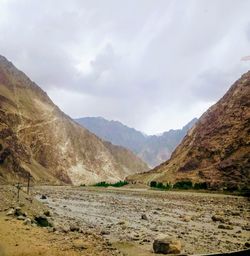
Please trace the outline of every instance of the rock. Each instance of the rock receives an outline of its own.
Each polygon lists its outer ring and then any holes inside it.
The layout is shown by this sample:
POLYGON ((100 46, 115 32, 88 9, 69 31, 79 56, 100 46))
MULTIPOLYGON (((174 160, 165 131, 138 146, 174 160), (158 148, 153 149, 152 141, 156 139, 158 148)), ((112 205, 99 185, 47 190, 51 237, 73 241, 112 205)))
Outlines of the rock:
POLYGON ((218 225, 219 230, 220 229, 233 230, 233 227, 232 227, 228 225, 227 225, 222 224, 218 225))
POLYGON ((151 227, 150 230, 156 232, 158 231, 158 228, 156 227, 151 227))
POLYGON ((246 248, 250 248, 250 242, 246 242, 245 245, 246 248))
POLYGON ((159 207, 154 210, 159 211, 163 210, 161 209, 163 208, 159 208, 159 207))
POLYGON ((75 224, 71 224, 70 227, 70 231, 75 232, 79 232, 80 230, 80 228, 75 224))
POLYGON ((135 235, 131 237, 131 240, 135 241, 139 241, 141 239, 137 236, 135 235))
POLYGON ((242 226, 242 230, 250 231, 250 225, 244 225, 246 226, 242 226))
POLYGON ((6 216, 13 216, 15 213, 15 211, 12 207, 6 214, 6 216))
POLYGON ((186 215, 181 217, 182 221, 186 222, 190 222, 191 221, 191 217, 186 215))
POLYGON ((128 229, 127 228, 127 226, 125 224, 121 226, 122 230, 128 229))
POLYGON ((191 219, 192 221, 196 220, 197 217, 196 216, 192 216, 191 219))
POLYGON ((223 216, 215 214, 216 215, 214 215, 211 217, 214 222, 218 221, 223 222, 225 221, 223 216))
POLYGON ((47 197, 46 195, 41 195, 40 199, 44 200, 48 198, 47 197))
POLYGON ((161 238, 154 240, 153 245, 153 249, 155 253, 170 254, 179 254, 181 251, 181 242, 178 240, 173 239, 166 237, 165 238, 161 238))
POLYGON ((66 226, 59 226, 54 229, 56 230, 63 233, 68 233, 70 231, 70 227, 66 226))
POLYGON ((34 220, 35 220, 38 226, 46 227, 51 226, 53 226, 52 223, 49 222, 48 218, 44 215, 37 215, 39 216, 35 216, 34 220))
POLYGON ((110 231, 102 230, 101 233, 101 235, 109 235, 110 233, 110 231))
POLYGON ((19 220, 25 220, 25 217, 21 215, 16 218, 19 220))
POLYGON ((116 224, 120 225, 124 225, 125 223, 125 221, 121 221, 116 224))
POLYGON ((146 214, 142 214, 141 217, 141 219, 146 220, 148 220, 148 218, 146 214))
POLYGON ((25 225, 31 225, 32 223, 31 219, 30 218, 26 218, 23 223, 25 225))
POLYGON ((235 216, 240 216, 240 212, 234 211, 230 213, 232 214, 230 215, 235 216))
POLYGON ((45 210, 47 211, 44 211, 44 215, 48 217, 52 216, 51 215, 50 211, 49 210, 45 210))
POLYGON ((15 210, 15 215, 18 216, 23 216, 24 214, 21 209, 21 207, 16 207, 15 210))

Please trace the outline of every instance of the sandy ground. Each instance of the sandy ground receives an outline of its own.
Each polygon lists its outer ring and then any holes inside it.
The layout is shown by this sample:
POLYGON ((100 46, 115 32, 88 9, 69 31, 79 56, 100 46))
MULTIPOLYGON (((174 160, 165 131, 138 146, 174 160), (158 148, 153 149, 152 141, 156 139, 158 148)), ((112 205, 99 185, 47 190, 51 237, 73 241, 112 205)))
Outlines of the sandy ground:
MULTIPOLYGON (((24 220, 17 220, 17 218, 13 216, 5 216, 11 207, 21 206, 22 210, 26 213, 29 218, 48 210, 48 207, 31 198, 31 197, 20 191, 20 201, 17 203, 16 188, 9 186, 0 186, 0 256, 61 256, 95 256, 99 255, 101 256, 120 255, 108 242, 104 237, 92 233, 88 233, 83 230, 79 232, 67 232, 67 234, 57 231, 52 228, 39 227, 35 225, 24 225, 24 220)), ((53 222, 55 217, 50 217, 53 222)))
POLYGON ((81 188, 71 187, 38 187, 33 190, 39 200, 41 194, 47 195, 47 200, 40 200, 53 211, 55 218, 55 225, 66 228, 72 224, 76 225, 87 232, 102 236, 110 242, 125 255, 146 255, 154 255, 152 251, 152 244, 155 238, 162 235, 178 239, 182 242, 183 248, 182 252, 189 254, 224 252, 246 249, 246 243, 250 241, 250 204, 247 198, 234 196, 186 192, 172 192, 156 191, 141 189, 117 189, 86 187, 81 188), (213 215, 220 216, 220 221, 211 220, 213 215), (142 219, 142 214, 146 214, 146 219, 142 219))

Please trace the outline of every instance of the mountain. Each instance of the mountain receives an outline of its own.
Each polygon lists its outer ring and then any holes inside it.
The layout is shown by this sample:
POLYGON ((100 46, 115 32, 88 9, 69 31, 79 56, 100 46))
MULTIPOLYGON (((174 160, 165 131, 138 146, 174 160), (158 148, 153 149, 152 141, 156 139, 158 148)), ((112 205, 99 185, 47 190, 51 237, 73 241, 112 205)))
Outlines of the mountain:
POLYGON ((194 125, 197 120, 196 117, 185 126, 181 129, 176 130, 172 130, 165 132, 160 136, 152 135, 154 136, 148 136, 139 131, 132 128, 126 126, 120 122, 116 121, 109 121, 101 117, 85 117, 83 118, 75 119, 75 121, 95 134, 103 139, 111 142, 111 143, 125 147, 131 150, 144 161, 150 166, 153 167, 165 161, 170 157, 172 152, 181 141, 184 137, 189 129, 194 125))
POLYGON ((70 184, 93 183, 104 180, 112 182, 124 179, 127 175, 148 170, 148 166, 128 150, 121 147, 115 146, 100 139, 95 135, 83 128, 60 110, 50 99, 44 91, 33 82, 22 72, 16 69, 13 64, 4 57, 0 56, 0 182, 13 181, 23 181, 30 173, 34 181, 38 183, 59 183, 61 182, 70 184))
POLYGON ((128 178, 130 180, 147 183, 151 181, 166 182, 174 183, 177 181, 190 180, 195 183, 206 182, 211 188, 221 188, 226 187, 231 189, 246 188, 250 188, 250 70, 234 83, 222 99, 221 99, 204 113, 194 127, 190 130, 181 143, 172 154, 171 159, 165 162, 149 172, 139 175, 135 175, 128 178))

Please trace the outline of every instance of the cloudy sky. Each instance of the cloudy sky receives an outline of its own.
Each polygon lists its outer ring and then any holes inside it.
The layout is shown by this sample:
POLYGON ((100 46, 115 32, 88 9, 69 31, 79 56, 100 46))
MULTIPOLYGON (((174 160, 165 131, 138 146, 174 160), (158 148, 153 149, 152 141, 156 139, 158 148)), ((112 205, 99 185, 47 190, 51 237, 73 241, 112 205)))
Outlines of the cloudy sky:
POLYGON ((113 0, 0 0, 0 53, 9 59, 47 92, 52 99, 61 109, 72 117, 93 116, 102 116, 108 119, 118 120, 149 134, 159 133, 169 129, 181 127, 194 117, 198 117, 224 94, 231 84, 250 68, 250 62, 241 58, 250 55, 250 0, 113 0))

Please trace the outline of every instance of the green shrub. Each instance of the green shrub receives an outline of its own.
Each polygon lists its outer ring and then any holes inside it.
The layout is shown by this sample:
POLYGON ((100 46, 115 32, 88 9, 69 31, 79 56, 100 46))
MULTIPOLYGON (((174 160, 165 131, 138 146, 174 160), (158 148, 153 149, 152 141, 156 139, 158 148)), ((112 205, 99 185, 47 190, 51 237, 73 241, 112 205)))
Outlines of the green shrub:
POLYGON ((176 182, 173 186, 174 189, 190 189, 194 186, 193 185, 191 181, 178 181, 180 182, 176 182))
POLYGON ((101 187, 106 187, 110 186, 115 187, 121 187, 126 185, 129 183, 126 181, 121 181, 114 183, 107 183, 104 181, 94 184, 94 186, 101 187))
POLYGON ((163 183, 162 182, 158 182, 160 183, 157 183, 156 187, 160 189, 163 189, 164 187, 163 183))
POLYGON ((121 187, 126 185, 129 184, 127 181, 119 181, 119 182, 112 184, 110 184, 110 186, 117 187, 121 187))
POLYGON ((151 181, 150 183, 150 187, 156 187, 157 186, 157 182, 155 181, 151 181))
POLYGON ((93 185, 95 186, 100 187, 107 187, 110 185, 104 181, 100 182, 97 183, 93 185))
POLYGON ((195 183, 193 188, 198 190, 201 189, 208 189, 208 186, 206 182, 203 182, 199 183, 195 183))
POLYGON ((171 188, 172 188, 171 184, 166 183, 166 184, 161 183, 163 182, 158 182, 158 183, 155 181, 151 181, 150 183, 150 187, 156 188, 158 189, 167 190, 171 188))

